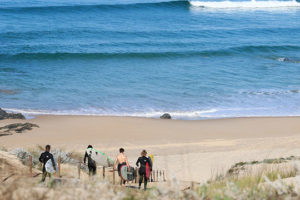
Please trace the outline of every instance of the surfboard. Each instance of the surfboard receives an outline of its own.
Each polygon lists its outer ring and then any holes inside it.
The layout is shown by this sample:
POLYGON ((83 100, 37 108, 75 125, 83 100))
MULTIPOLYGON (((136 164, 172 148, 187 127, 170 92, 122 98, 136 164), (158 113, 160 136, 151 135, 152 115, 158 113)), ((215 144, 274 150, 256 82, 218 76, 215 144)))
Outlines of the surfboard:
MULTIPOLYGON (((50 159, 46 162, 45 167, 46 172, 47 172, 51 174, 55 173, 56 171, 53 166, 52 160, 50 159)), ((57 170, 57 163, 55 159, 56 158, 52 158, 54 159, 54 164, 56 167, 57 170)))
POLYGON ((148 158, 149 158, 152 166, 153 168, 154 160, 154 155, 152 154, 150 154, 148 158))
MULTIPOLYGON (((146 173, 146 178, 149 179, 151 175, 151 169, 149 164, 147 162, 146 164, 146 169, 145 167, 146 173)), ((154 158, 153 154, 150 154, 148 157, 149 160, 151 164, 151 165, 153 169, 154 158)))
POLYGON ((145 167, 146 172, 146 176, 147 180, 148 180, 151 174, 151 169, 149 164, 148 163, 147 161, 146 165, 146 169, 145 167))
POLYGON ((103 166, 105 167, 109 167, 113 166, 114 161, 104 153, 93 148, 90 148, 86 149, 87 154, 95 161, 97 165, 103 166))
POLYGON ((127 165, 122 165, 120 169, 120 175, 122 179, 126 181, 130 181, 135 180, 133 179, 137 176, 136 175, 135 171, 133 167, 130 167, 130 171, 128 171, 128 169, 127 165))

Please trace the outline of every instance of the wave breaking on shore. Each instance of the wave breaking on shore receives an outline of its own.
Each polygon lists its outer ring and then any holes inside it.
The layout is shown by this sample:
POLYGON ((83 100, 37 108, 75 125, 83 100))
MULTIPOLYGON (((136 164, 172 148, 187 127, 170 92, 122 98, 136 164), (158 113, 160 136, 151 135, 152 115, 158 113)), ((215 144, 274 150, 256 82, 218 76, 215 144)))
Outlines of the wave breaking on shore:
POLYGON ((137 112, 122 112, 112 111, 110 112, 99 109, 91 109, 63 110, 53 110, 23 109, 7 108, 3 108, 9 112, 17 113, 21 113, 25 115, 29 119, 35 116, 42 115, 56 115, 85 116, 91 116, 114 117, 130 117, 153 118, 159 118, 165 113, 169 113, 173 119, 182 120, 190 120, 213 119, 229 118, 248 117, 285 117, 300 116, 300 114, 291 113, 273 114, 268 113, 263 111, 268 108, 242 108, 222 109, 218 109, 214 108, 202 110, 186 111, 159 111, 137 112))

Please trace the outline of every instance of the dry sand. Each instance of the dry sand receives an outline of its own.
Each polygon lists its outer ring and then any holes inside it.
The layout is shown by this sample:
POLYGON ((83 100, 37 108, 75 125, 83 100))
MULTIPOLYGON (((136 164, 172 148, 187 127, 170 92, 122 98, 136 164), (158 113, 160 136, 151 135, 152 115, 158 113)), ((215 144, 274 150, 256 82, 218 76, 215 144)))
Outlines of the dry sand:
MULTIPOLYGON (((192 180, 197 182, 208 179, 216 174, 226 172, 230 166, 237 162, 244 161, 261 160, 267 158, 277 158, 294 155, 300 155, 300 117, 244 118, 225 119, 190 121, 167 120, 125 117, 68 116, 39 116, 36 118, 25 121, 38 124, 41 128, 35 128, 31 131, 24 133, 0 137, 0 147, 3 146, 8 149, 33 147, 37 145, 51 144, 55 148, 60 148, 69 151, 75 151, 84 153, 85 148, 89 144, 106 153, 112 157, 116 155, 119 147, 124 147, 129 158, 130 164, 134 164, 142 149, 146 149, 150 153, 155 154, 154 169, 166 169, 168 173, 168 178, 175 177, 181 180, 189 181, 192 180)), ((23 120, 1 120, 0 127, 15 122, 26 122, 23 120)))

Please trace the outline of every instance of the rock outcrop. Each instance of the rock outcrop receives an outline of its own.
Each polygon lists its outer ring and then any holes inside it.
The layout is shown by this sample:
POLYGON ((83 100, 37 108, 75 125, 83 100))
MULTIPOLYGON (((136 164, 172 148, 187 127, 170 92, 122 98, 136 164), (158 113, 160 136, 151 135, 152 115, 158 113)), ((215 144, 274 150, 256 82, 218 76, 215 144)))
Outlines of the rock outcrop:
POLYGON ((169 113, 165 113, 161 116, 159 117, 162 119, 172 119, 171 115, 169 113))
POLYGON ((39 128, 39 126, 35 124, 29 123, 13 123, 15 124, 10 124, 3 127, 0 127, 0 131, 5 133, 9 133, 13 132, 13 131, 17 133, 21 133, 27 130, 32 130, 33 127, 35 127, 39 128))
POLYGON ((0 120, 7 119, 25 119, 24 115, 23 115, 20 113, 8 113, 2 109, 0 107, 0 120))

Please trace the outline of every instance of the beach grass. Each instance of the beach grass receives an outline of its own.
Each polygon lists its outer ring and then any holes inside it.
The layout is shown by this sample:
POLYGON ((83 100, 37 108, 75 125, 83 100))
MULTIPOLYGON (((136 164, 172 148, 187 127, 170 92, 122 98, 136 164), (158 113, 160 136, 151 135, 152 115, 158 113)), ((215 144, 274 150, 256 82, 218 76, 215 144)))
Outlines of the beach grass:
MULTIPOLYGON (((2 200, 30 197, 30 199, 97 199, 123 199, 127 200, 148 199, 215 199, 286 199, 300 197, 300 177, 298 175, 299 169, 299 165, 298 161, 292 161, 283 165, 281 163, 271 164, 263 163, 259 167, 255 166, 253 170, 248 165, 247 172, 240 176, 230 175, 226 174, 222 176, 220 174, 216 177, 206 182, 190 184, 192 185, 184 189, 182 182, 175 179, 170 180, 165 183, 150 185, 150 189, 146 191, 136 189, 136 186, 130 187, 123 187, 111 184, 111 182, 97 178, 91 179, 86 178, 79 180, 72 176, 73 172, 68 174, 66 179, 54 179, 52 184, 45 183, 45 184, 38 183, 38 179, 24 178, 3 184, 0 189, 0 196, 2 200)), ((71 165, 68 165, 68 173, 74 170, 71 165)))
MULTIPOLYGON (((77 171, 77 165, 73 163, 69 160, 61 164, 62 169, 61 174, 62 178, 55 175, 52 180, 49 180, 45 183, 39 183, 41 177, 32 178, 24 177, 11 180, 1 183, 0 192, 0 199, 6 200, 11 199, 89 199, 124 199, 128 200, 147 199, 205 199, 209 200, 214 199, 283 199, 300 198, 300 175, 299 177, 300 162, 297 157, 292 156, 284 158, 263 160, 259 161, 239 162, 235 164, 225 173, 218 173, 209 180, 202 182, 198 182, 184 183, 174 178, 165 182, 150 183, 147 191, 137 190, 137 184, 133 183, 126 187, 119 186, 116 180, 116 184, 112 184, 111 177, 101 178, 102 171, 100 167, 97 177, 89 178, 87 172, 83 172, 81 178, 78 180, 77 171)), ((33 156, 33 160, 37 159, 43 148, 35 147, 24 150, 19 149, 17 152, 26 152, 33 156)), ((69 155, 71 159, 80 158, 80 154, 67 153, 62 150, 54 149, 53 151, 60 154, 56 155, 69 155)), ((39 165, 33 167, 40 169, 39 165)))

